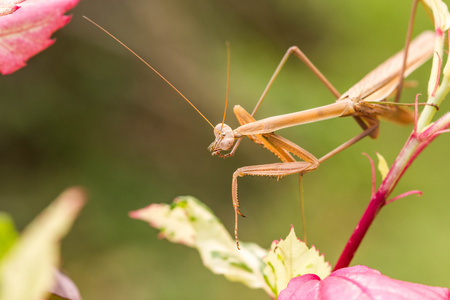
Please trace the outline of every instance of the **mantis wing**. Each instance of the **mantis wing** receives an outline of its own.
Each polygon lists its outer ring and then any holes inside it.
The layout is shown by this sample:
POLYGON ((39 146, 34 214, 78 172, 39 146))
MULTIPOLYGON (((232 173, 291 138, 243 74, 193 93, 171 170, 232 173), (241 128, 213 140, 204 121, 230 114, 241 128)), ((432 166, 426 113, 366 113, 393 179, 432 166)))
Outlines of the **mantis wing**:
MULTIPOLYGON (((339 99, 349 98, 355 101, 381 101, 387 98, 395 89, 399 81, 400 74, 403 64, 404 51, 400 51, 369 73, 340 97, 339 99)), ((431 31, 425 31, 413 40, 410 44, 404 75, 406 77, 425 62, 433 55, 434 49, 434 33, 431 31)))

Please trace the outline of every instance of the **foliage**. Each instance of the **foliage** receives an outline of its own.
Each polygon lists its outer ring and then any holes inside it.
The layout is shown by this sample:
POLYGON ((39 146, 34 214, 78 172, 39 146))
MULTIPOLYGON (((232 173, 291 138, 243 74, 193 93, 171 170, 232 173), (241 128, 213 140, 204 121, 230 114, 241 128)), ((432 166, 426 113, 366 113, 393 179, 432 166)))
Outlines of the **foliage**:
POLYGON ((342 300, 363 299, 422 299, 427 300, 440 299, 444 300, 449 298, 449 291, 447 288, 431 287, 413 283, 395 280, 383 275, 378 271, 369 268, 365 266, 356 266, 352 267, 336 270, 328 277, 322 280, 317 276, 313 274, 309 274, 304 276, 293 278, 286 289, 281 292, 277 300, 330 299, 342 300))
MULTIPOLYGON (((269 295, 285 299, 309 299, 313 298, 330 299, 360 299, 360 297, 387 299, 448 299, 450 290, 443 288, 431 287, 394 280, 364 266, 348 268, 351 261, 362 240, 381 208, 397 199, 413 194, 422 194, 417 191, 406 192, 389 200, 390 196, 401 177, 419 154, 439 135, 447 131, 450 124, 450 112, 444 115, 432 124, 431 121, 436 109, 450 90, 450 59, 441 70, 444 41, 447 37, 446 33, 450 25, 450 15, 447 7, 441 0, 424 2, 433 11, 435 22, 436 35, 435 52, 429 85, 429 97, 425 108, 419 118, 418 107, 418 95, 415 102, 414 129, 391 168, 390 169, 382 155, 378 154, 379 163, 378 167, 383 181, 376 191, 374 169, 372 159, 373 186, 371 199, 367 208, 334 268, 335 272, 328 276, 329 272, 324 264, 316 264, 304 254, 309 252, 306 246, 298 241, 292 231, 285 241, 274 242, 265 260, 264 275, 269 289, 264 288, 269 295), (286 286, 290 279, 287 291, 279 293, 286 286), (443 81, 439 82, 441 71, 444 75, 443 81)), ((159 224, 167 225, 176 223, 165 220, 160 222, 150 219, 150 225, 161 229, 164 235, 167 228, 159 224)), ((180 236, 185 227, 170 227, 169 236, 180 236)), ((193 216, 186 215, 185 221, 193 216)), ((203 230, 208 231, 210 227, 206 226, 203 230)), ((207 265, 213 270, 213 266, 207 265)))
MULTIPOLYGON (((58 281, 58 286, 65 287, 72 292, 71 300, 81 299, 73 284, 68 278, 56 271, 59 263, 59 254, 60 240, 68 231, 85 201, 84 193, 79 188, 73 188, 66 191, 51 205, 43 212, 27 227, 19 238, 15 238, 16 233, 12 230, 13 226, 11 220, 4 217, 0 230, 0 251, 5 254, 0 261, 0 300, 20 300, 43 299, 58 281)), ((59 288, 54 292, 64 295, 69 294, 64 288, 59 288)))
MULTIPOLYGON (((434 19, 436 36, 436 49, 430 78, 428 104, 420 115, 416 106, 416 117, 414 129, 394 163, 390 168, 383 157, 377 153, 383 182, 376 190, 374 175, 371 199, 367 209, 349 241, 332 273, 331 267, 313 246, 309 247, 296 237, 293 227, 285 240, 274 241, 268 251, 254 243, 241 243, 241 250, 237 251, 233 240, 217 217, 204 204, 192 197, 178 197, 172 205, 154 204, 129 214, 132 218, 144 220, 160 230, 159 237, 197 249, 205 266, 216 274, 222 274, 229 280, 243 283, 249 287, 263 289, 269 296, 281 299, 308 299, 312 297, 327 299, 377 298, 402 299, 448 299, 449 291, 445 288, 432 287, 391 279, 377 271, 364 266, 348 267, 362 240, 381 208, 397 199, 421 192, 413 191, 388 199, 405 172, 415 159, 437 136, 448 131, 450 123, 450 113, 432 122, 435 111, 450 90, 450 64, 448 60, 443 68, 444 47, 450 22, 448 7, 440 0, 423 0, 424 4, 431 10, 434 19)), ((74 189, 66 192, 20 235, 16 231, 10 217, 0 213, 0 300, 14 300, 41 299, 50 292, 50 299, 81 299, 77 289, 71 280, 58 271, 60 239, 64 236, 84 202, 84 197, 80 190, 74 189)), ((9 74, 23 67, 29 58, 54 43, 50 36, 71 19, 63 14, 77 4, 78 0, 29 0, 19 6, 20 0, 13 0, 0 3, 0 73, 9 74)))
MULTIPOLYGON (((58 271, 60 241, 69 229, 85 201, 84 193, 78 187, 66 191, 36 219, 25 230, 20 237, 15 229, 11 218, 6 213, 0 213, 0 300, 13 300, 50 299, 66 299, 77 300, 81 298, 76 287, 70 279, 58 271)), ((63 14, 75 6, 79 0, 29 0, 22 4, 24 0, 0 1, 0 72, 5 75, 10 74, 25 66, 25 62, 31 57, 45 49, 55 42, 50 37, 54 32, 67 24, 71 18, 63 14)))
POLYGON ((72 18, 63 14, 72 8, 77 4, 79 0, 28 0, 20 5, 20 9, 12 3, 8 3, 10 8, 5 8, 5 12, 0 18, 0 72, 5 75, 10 74, 25 66, 25 62, 30 58, 53 44, 55 40, 50 39, 50 36, 57 30, 64 27, 72 18))

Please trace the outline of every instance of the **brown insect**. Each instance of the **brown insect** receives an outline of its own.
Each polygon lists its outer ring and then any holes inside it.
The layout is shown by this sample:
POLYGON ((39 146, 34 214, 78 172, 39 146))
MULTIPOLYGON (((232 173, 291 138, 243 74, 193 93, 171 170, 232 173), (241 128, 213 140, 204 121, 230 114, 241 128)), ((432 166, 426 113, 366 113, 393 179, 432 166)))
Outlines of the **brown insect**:
POLYGON ((225 158, 234 155, 242 137, 246 136, 256 143, 262 145, 278 157, 283 163, 276 163, 241 167, 234 172, 232 183, 232 196, 235 213, 235 236, 238 247, 238 214, 243 216, 239 209, 239 204, 237 192, 237 178, 248 175, 270 176, 279 178, 291 174, 303 174, 315 170, 320 163, 367 136, 377 138, 379 131, 379 116, 395 122, 405 124, 413 122, 412 112, 395 103, 385 101, 397 88, 402 78, 407 76, 431 57, 433 53, 434 41, 434 33, 430 31, 425 31, 413 40, 408 47, 408 56, 404 62, 405 51, 399 52, 377 67, 341 96, 325 77, 297 47, 292 47, 287 51, 273 75, 251 115, 237 104, 234 108, 234 112, 241 126, 233 130, 230 126, 224 123, 225 115, 223 121, 214 127, 210 121, 177 89, 162 75, 136 53, 110 33, 88 18, 84 17, 109 35, 142 61, 178 93, 214 128, 215 139, 208 149, 214 154, 225 158), (255 120, 253 117, 276 77, 291 54, 294 54, 301 59, 330 90, 337 99, 335 103, 302 111, 255 120), (327 119, 352 115, 364 131, 319 159, 298 145, 274 133, 280 129, 319 121, 327 119), (304 161, 296 161, 292 155, 299 157, 304 161), (222 155, 222 151, 229 151, 228 153, 222 155))

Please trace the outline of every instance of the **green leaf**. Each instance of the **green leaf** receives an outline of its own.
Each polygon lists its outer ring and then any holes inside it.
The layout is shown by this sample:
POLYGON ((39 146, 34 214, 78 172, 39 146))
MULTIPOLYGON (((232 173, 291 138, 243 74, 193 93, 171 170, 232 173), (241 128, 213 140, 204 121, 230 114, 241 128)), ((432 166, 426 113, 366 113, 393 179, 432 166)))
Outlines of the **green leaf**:
POLYGON ((381 175, 383 181, 385 179, 389 171, 389 167, 386 161, 382 155, 377 152, 376 154, 378 158, 379 162, 378 165, 378 169, 381 175))
POLYGON ((59 247, 60 239, 67 233, 79 211, 84 203, 84 194, 79 188, 73 188, 66 191, 34 220, 24 231, 21 236, 11 248, 0 263, 0 300, 20 300, 43 299, 52 286, 55 270, 59 262, 59 247))
POLYGON ((0 212, 0 261, 2 260, 5 255, 11 247, 15 242, 17 238, 18 235, 11 218, 8 214, 0 212))
POLYGON ((307 274, 316 274, 322 279, 328 276, 331 272, 331 267, 329 263, 324 261, 324 257, 313 246, 309 249, 306 244, 298 239, 295 234, 293 226, 285 240, 275 241, 272 244, 268 255, 264 259, 267 265, 264 269, 263 273, 266 281, 273 293, 277 296, 282 290, 286 288, 288 283, 292 278, 307 274))
POLYGON ((252 288, 263 288, 267 293, 272 294, 264 279, 262 272, 265 265, 263 258, 269 252, 253 243, 240 243, 241 250, 237 250, 236 243, 222 224, 209 208, 195 198, 188 196, 176 198, 171 205, 165 204, 152 204, 142 209, 129 213, 132 218, 139 219, 147 222, 153 227, 160 229, 159 237, 167 239, 172 242, 186 245, 197 249, 205 266, 216 274, 222 274, 229 280, 243 283, 252 288))

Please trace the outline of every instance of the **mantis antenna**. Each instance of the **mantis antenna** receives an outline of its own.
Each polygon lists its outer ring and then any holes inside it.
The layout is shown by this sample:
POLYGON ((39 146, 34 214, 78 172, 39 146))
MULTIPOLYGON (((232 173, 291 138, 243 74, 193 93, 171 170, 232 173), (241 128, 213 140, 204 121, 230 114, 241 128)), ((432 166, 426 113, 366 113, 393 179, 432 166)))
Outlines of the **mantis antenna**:
MULTIPOLYGON (((200 112, 194 104, 190 101, 172 84, 161 74, 155 69, 147 62, 132 50, 126 45, 113 35, 101 26, 85 16, 82 17, 86 19, 86 20, 90 22, 97 27, 103 31, 119 43, 130 52, 140 60, 147 66, 152 70, 171 87, 188 103, 194 108, 197 112, 210 126, 214 128, 214 127, 210 121, 200 112)), ((228 90, 227 92, 227 99, 228 97, 228 90)))
POLYGON ((230 77, 230 45, 228 41, 226 43, 227 61, 227 78, 226 97, 225 105, 222 123, 220 131, 224 130, 223 129, 223 126, 225 122, 226 115, 228 102, 229 96, 230 77))

